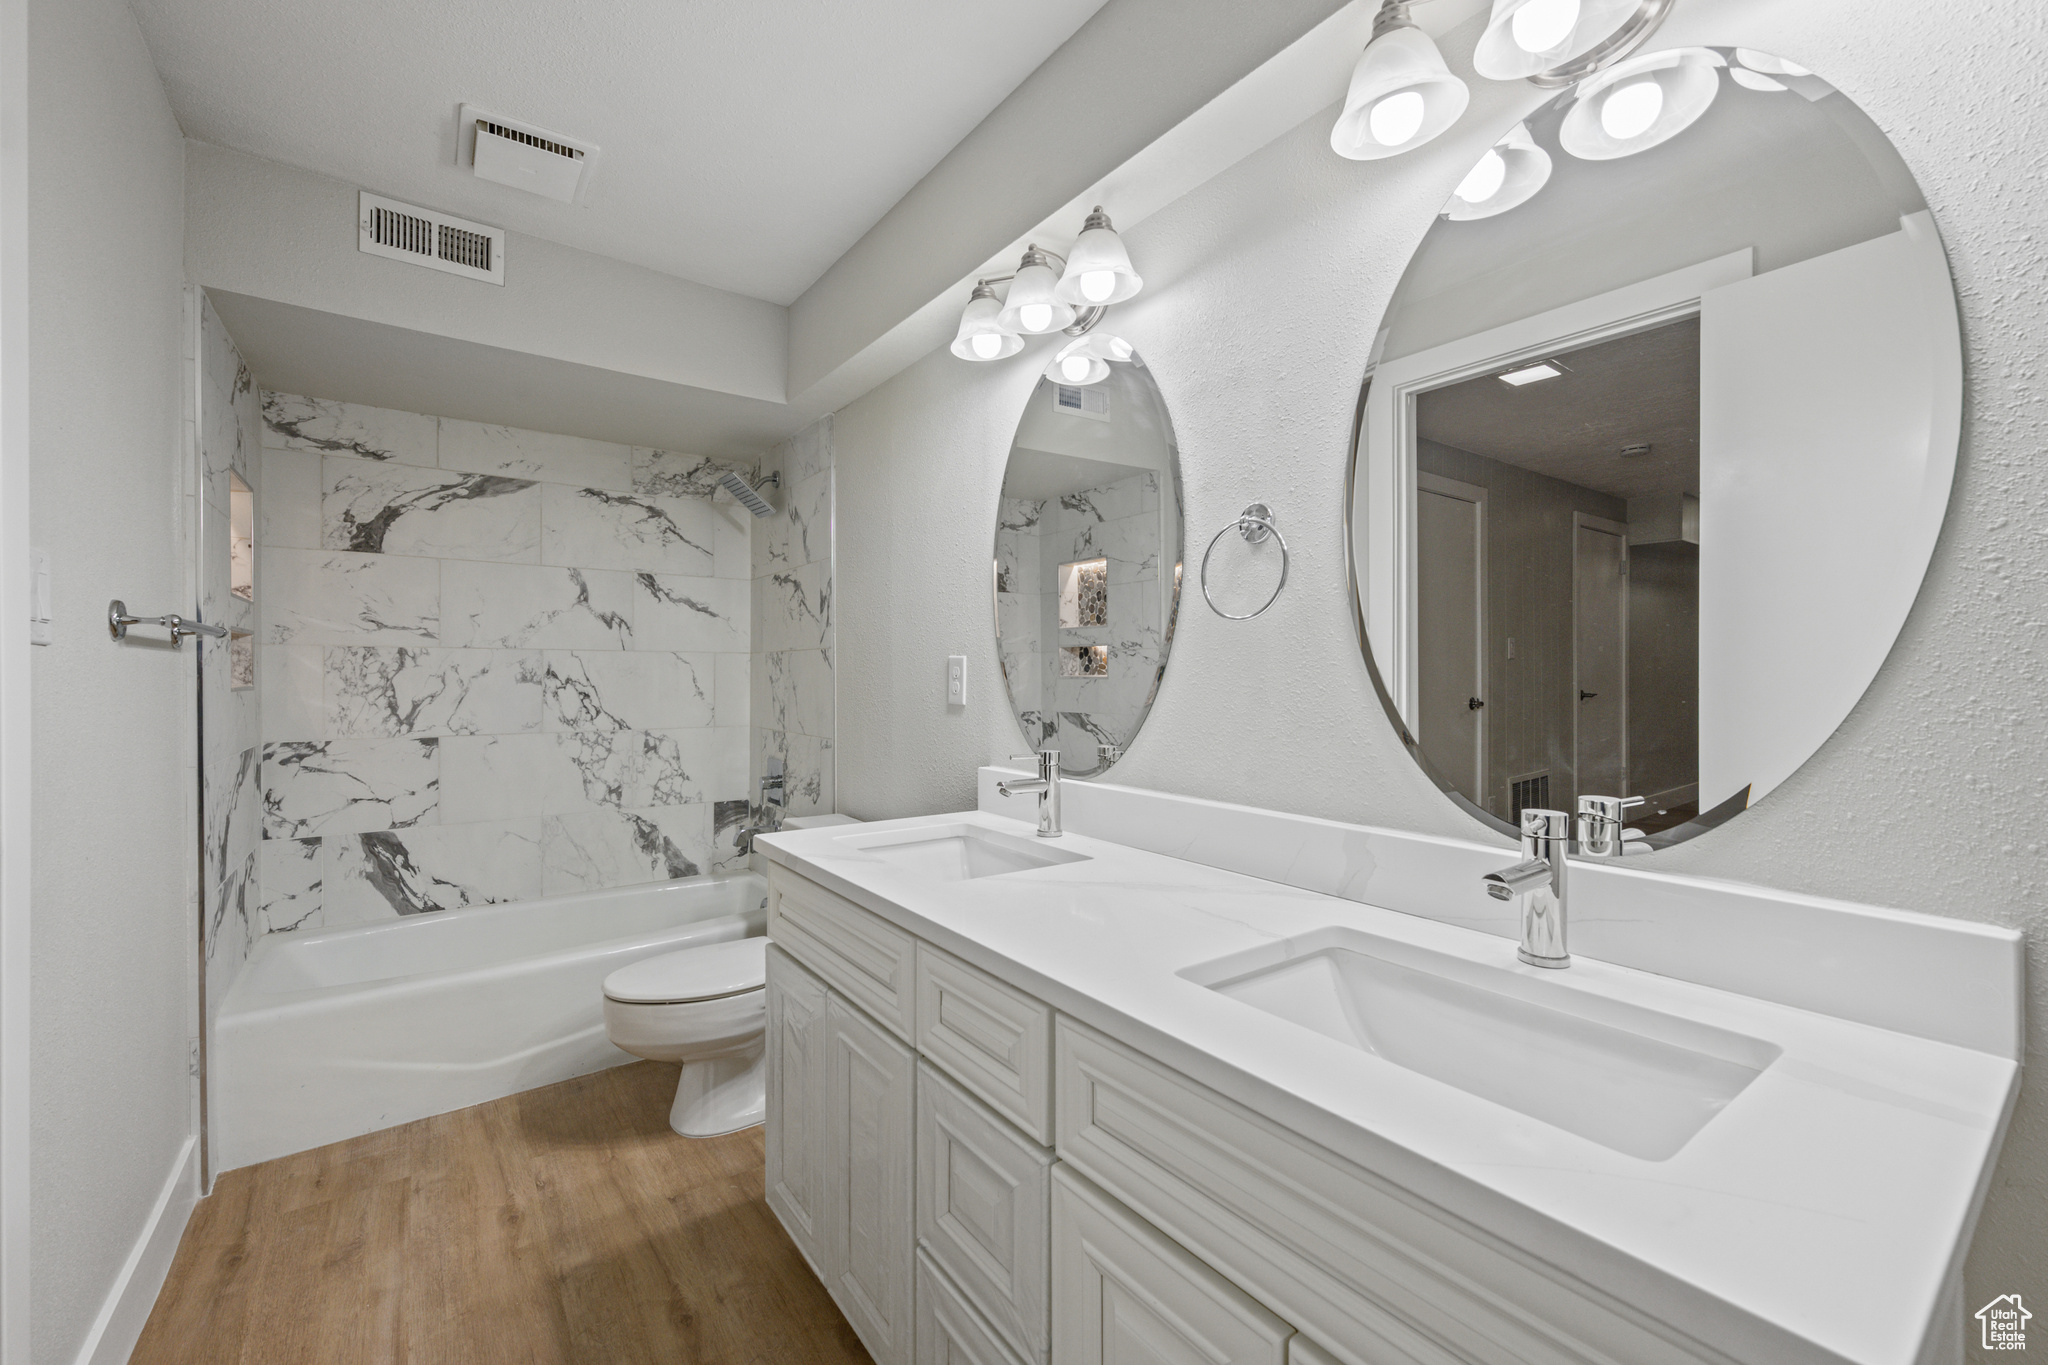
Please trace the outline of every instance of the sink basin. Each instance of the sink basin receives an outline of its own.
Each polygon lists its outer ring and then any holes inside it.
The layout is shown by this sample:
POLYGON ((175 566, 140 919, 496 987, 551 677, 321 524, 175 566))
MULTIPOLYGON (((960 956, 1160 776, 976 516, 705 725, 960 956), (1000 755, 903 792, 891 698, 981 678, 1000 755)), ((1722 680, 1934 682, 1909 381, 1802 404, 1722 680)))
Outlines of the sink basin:
POLYGON ((929 881, 948 882, 983 878, 1090 860, 1087 855, 1066 851, 1034 839, 1020 838, 968 824, 954 824, 875 834, 846 836, 837 841, 843 846, 858 850, 898 870, 929 881))
POLYGON ((1182 976, 1270 1014, 1616 1151, 1651 1162, 1668 1159, 1741 1093, 1780 1053, 1773 1044, 1500 968, 1347 929, 1331 929, 1186 969, 1182 976))

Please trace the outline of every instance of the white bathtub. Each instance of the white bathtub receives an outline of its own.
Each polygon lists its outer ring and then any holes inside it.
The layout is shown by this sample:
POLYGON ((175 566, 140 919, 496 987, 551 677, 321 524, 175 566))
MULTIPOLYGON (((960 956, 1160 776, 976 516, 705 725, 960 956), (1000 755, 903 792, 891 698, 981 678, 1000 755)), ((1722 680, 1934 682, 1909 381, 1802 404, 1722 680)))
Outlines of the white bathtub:
POLYGON ((209 1060, 210 1144, 215 1171, 231 1169, 467 1106, 633 1060, 607 1041, 601 1009, 601 981, 620 965, 664 951, 765 933, 766 882, 750 872, 410 917, 369 925, 267 937, 261 941, 222 1002, 209 1060))

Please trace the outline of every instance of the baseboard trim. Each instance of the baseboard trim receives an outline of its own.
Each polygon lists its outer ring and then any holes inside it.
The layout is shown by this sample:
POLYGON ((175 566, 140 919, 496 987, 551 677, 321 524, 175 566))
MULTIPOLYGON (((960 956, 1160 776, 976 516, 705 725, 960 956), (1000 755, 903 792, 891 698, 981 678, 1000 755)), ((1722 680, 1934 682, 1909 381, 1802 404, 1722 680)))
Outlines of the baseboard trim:
POLYGON ((188 1136, 142 1231, 124 1263, 76 1357, 76 1365, 127 1365, 164 1282, 198 1197, 197 1138, 188 1136))

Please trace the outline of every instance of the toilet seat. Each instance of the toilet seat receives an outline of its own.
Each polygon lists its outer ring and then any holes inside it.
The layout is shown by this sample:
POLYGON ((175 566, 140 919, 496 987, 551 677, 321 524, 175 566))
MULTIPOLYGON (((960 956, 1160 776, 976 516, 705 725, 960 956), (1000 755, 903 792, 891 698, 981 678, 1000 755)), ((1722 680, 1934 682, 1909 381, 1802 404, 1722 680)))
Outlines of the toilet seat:
POLYGON ((621 1004, 655 1006, 707 1001, 765 989, 765 938, 754 937, 688 948, 656 956, 624 966, 606 977, 602 989, 607 1000, 621 1004))

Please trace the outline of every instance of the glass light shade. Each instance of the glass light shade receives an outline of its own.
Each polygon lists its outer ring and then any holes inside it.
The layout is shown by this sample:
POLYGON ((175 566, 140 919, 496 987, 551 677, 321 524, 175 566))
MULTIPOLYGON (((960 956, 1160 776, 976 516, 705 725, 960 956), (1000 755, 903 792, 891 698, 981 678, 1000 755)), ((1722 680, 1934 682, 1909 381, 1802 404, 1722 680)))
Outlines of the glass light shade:
POLYGON ((1075 386, 1085 386, 1101 382, 1110 375, 1109 361, 1128 362, 1134 354, 1134 348, 1121 337, 1093 331, 1058 349, 1046 370, 1047 377, 1059 383, 1075 386))
POLYGON ((1740 66, 1754 72, 1775 76, 1805 77, 1812 74, 1810 70, 1795 63, 1753 49, 1737 48, 1735 54, 1740 66))
POLYGON ((1018 353, 1024 345, 1021 337, 1002 328, 999 322, 1000 306, 987 286, 978 286, 963 313, 958 332, 950 348, 953 354, 964 359, 982 361, 1001 359, 1018 353))
POLYGON ((1519 124, 1486 153, 1450 198, 1441 216, 1454 221, 1471 221, 1492 217, 1524 204, 1542 189, 1552 175, 1553 165, 1550 155, 1534 142, 1525 124, 1519 124))
POLYGON ((1133 269, 1126 249, 1105 215, 1097 208, 1069 254, 1066 269, 1055 290, 1056 300, 1077 307, 1105 306, 1127 300, 1141 291, 1143 282, 1133 269))
POLYGON ((1059 277, 1034 249, 1026 257, 1010 286, 1007 298, 998 316, 999 324, 1004 330, 1019 334, 1034 335, 1056 332, 1071 324, 1075 318, 1075 308, 1055 298, 1059 277))
POLYGON ((1755 71, 1738 67, 1730 67, 1730 76, 1738 84, 1753 91, 1769 93, 1788 91, 1789 87, 1772 77, 1755 71))
POLYGON ((1506 81, 1541 75, 1574 62, 1621 33, 1643 10, 1642 0, 1493 0, 1491 17, 1474 51, 1474 70, 1489 79, 1506 81))
POLYGON ((1677 136, 1704 115, 1721 89, 1718 71, 1725 60, 1707 48, 1684 48, 1643 55, 1616 65, 1582 82, 1559 128, 1559 144, 1572 156, 1587 160, 1610 160, 1637 154, 1677 136), (1643 88, 1654 82, 1654 92, 1643 88))
POLYGON ((1396 155, 1427 143, 1451 126, 1463 113, 1470 99, 1465 83, 1449 71, 1434 42, 1418 28, 1407 26, 1388 30, 1371 40, 1355 67, 1343 111, 1331 133, 1331 146, 1338 154, 1354 160, 1373 160, 1396 155))

